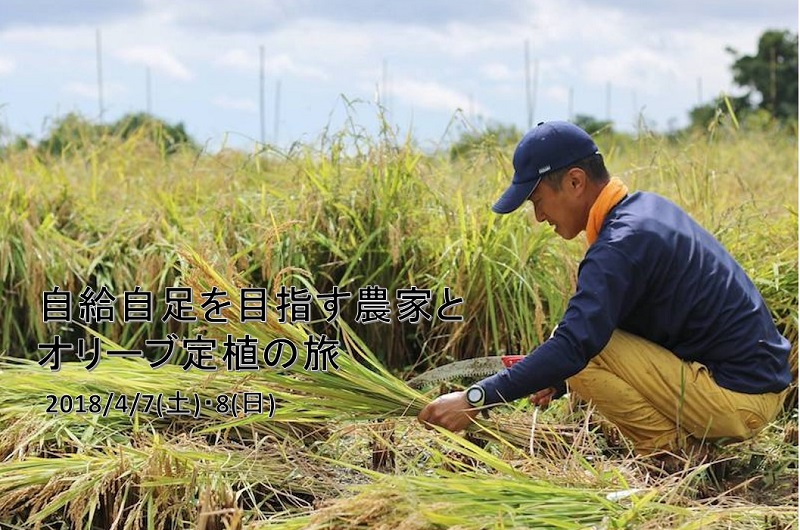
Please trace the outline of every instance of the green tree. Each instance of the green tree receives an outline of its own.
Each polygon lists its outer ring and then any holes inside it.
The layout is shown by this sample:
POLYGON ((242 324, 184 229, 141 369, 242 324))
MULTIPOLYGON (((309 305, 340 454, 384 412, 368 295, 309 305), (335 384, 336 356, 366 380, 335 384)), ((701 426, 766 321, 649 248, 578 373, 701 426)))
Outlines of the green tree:
POLYGON ((613 133, 612 121, 599 119, 590 115, 576 114, 572 120, 573 123, 583 129, 591 135, 594 135, 600 133, 613 133))
POLYGON ((717 123, 727 114, 731 111, 736 117, 743 117, 747 114, 751 107, 748 94, 740 97, 728 96, 720 96, 710 103, 696 106, 692 108, 689 114, 691 127, 705 127, 713 122, 717 123))
POLYGON ((87 146, 97 142, 102 136, 102 127, 95 125, 77 113, 70 113, 55 120, 50 128, 46 137, 41 140, 38 146, 39 152, 57 156, 74 153, 83 149, 87 146))
POLYGON ((111 133, 118 136, 124 140, 136 135, 143 135, 152 141, 163 151, 170 154, 175 152, 180 146, 195 147, 194 142, 185 129, 184 124, 180 122, 174 126, 146 113, 132 113, 124 116, 111 125, 110 129, 111 133))
POLYGON ((756 53, 752 55, 743 55, 730 47, 726 49, 735 59, 731 67, 734 83, 748 91, 742 96, 720 96, 711 102, 694 107, 690 112, 691 127, 704 127, 719 120, 731 110, 740 119, 747 119, 751 114, 756 122, 763 123, 770 116, 783 121, 792 121, 796 123, 798 114, 798 36, 788 31, 767 30, 760 36, 756 53), (756 117, 754 110, 760 111, 756 117))
POLYGON ((519 141, 523 134, 518 128, 512 125, 506 125, 498 123, 490 124, 482 130, 477 129, 463 132, 455 143, 450 146, 450 155, 451 159, 456 159, 464 156, 476 151, 514 145, 519 141))
POLYGON ((798 36, 788 31, 768 30, 762 34, 759 39, 756 53, 752 55, 742 55, 731 47, 726 50, 736 58, 731 68, 735 84, 750 90, 747 95, 752 105, 766 110, 779 119, 798 119, 798 36), (753 103, 754 95, 758 103, 753 103))
POLYGON ((181 146, 196 148, 195 143, 186 131, 183 123, 172 125, 145 113, 135 113, 126 115, 109 125, 95 124, 78 114, 71 113, 55 121, 48 134, 38 145, 39 152, 57 156, 81 151, 92 145, 96 145, 105 139, 116 138, 124 141, 134 137, 143 138, 153 143, 165 154, 172 154, 181 146))

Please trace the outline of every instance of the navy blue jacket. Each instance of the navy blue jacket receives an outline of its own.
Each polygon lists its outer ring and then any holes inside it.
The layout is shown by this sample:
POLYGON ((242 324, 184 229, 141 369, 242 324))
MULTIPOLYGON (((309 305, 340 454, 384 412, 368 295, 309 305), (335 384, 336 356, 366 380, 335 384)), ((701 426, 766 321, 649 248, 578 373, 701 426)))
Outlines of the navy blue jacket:
POLYGON ((577 288, 554 335, 519 363, 480 382, 486 393, 486 404, 511 401, 548 387, 562 387, 565 380, 581 371, 606 345, 616 328, 635 334, 666 348, 683 360, 699 362, 707 366, 717 384, 733 391, 754 394, 781 391, 789 385, 791 378, 788 364, 789 342, 780 335, 759 292, 740 266, 715 238, 672 202, 653 193, 637 192, 627 196, 607 214, 595 243, 590 246, 579 268, 577 288))

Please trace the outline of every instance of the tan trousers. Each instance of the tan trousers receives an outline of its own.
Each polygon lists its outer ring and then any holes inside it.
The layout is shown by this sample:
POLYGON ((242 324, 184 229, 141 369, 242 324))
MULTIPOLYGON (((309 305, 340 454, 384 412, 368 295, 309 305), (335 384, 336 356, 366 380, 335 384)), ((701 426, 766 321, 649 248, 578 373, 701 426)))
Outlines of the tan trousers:
POLYGON ((705 366, 699 363, 683 361, 669 351, 638 336, 617 330, 605 348, 579 373, 568 380, 570 390, 583 399, 594 403, 598 411, 632 441, 637 452, 644 455, 659 450, 678 451, 697 441, 726 439, 739 441, 753 436, 775 418, 781 407, 785 393, 773 393, 753 395, 735 392, 718 386, 705 366))

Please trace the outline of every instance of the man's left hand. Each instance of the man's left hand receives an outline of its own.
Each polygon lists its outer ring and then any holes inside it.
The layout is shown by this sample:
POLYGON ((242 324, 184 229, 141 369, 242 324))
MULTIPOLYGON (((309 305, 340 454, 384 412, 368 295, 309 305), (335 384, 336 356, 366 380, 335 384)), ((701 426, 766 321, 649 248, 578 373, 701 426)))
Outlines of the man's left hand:
POLYGON ((533 394, 529 398, 530 402, 534 405, 539 407, 543 410, 547 408, 554 397, 557 390, 553 387, 550 387, 539 391, 533 394))

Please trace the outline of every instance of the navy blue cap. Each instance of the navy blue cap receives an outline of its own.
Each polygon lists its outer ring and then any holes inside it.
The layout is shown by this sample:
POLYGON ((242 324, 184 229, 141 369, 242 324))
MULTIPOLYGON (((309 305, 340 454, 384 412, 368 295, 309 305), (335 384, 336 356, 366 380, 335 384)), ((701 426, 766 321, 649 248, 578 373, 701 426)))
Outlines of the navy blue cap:
POLYGON ((562 169, 579 160, 600 152, 589 134, 579 127, 567 121, 553 121, 551 122, 542 122, 525 134, 517 146, 513 157, 514 175, 510 186, 491 208, 495 213, 506 214, 518 209, 535 189, 545 174, 562 169))

